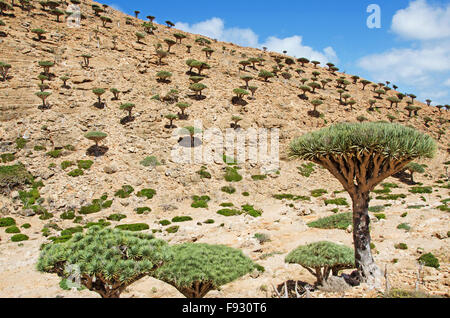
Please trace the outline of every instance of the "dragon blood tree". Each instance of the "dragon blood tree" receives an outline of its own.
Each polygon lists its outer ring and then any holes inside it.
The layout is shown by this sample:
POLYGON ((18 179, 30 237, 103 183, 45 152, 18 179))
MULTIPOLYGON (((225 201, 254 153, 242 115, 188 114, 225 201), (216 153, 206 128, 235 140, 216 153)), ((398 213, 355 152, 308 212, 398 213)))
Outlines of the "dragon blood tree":
POLYGON ((46 245, 41 252, 36 268, 41 272, 54 273, 63 278, 75 277, 77 281, 88 289, 97 292, 103 298, 119 298, 121 293, 130 285, 145 276, 150 275, 166 261, 170 258, 169 249, 167 243, 150 235, 141 233, 137 234, 131 232, 94 226, 88 229, 85 234, 78 233, 64 243, 54 243, 46 245))
POLYGON ((338 179, 353 201, 353 235, 355 254, 355 261, 360 282, 365 282, 373 286, 378 284, 381 273, 375 263, 371 253, 369 224, 370 220, 368 212, 369 200, 369 194, 377 185, 390 176, 399 172, 409 163, 419 157, 432 158, 436 151, 437 147, 436 143, 431 137, 412 128, 396 124, 380 122, 373 123, 339 123, 314 132, 308 133, 292 141, 290 147, 290 156, 314 162, 329 170, 334 177, 338 179))
POLYGON ((240 250, 221 245, 213 245, 193 243, 186 243, 170 247, 170 251, 173 257, 170 261, 165 263, 156 270, 154 277, 167 283, 173 286, 183 294, 186 298, 202 298, 211 290, 217 289, 221 286, 231 282, 255 270, 264 270, 261 266, 255 263, 249 258, 243 254, 240 250))

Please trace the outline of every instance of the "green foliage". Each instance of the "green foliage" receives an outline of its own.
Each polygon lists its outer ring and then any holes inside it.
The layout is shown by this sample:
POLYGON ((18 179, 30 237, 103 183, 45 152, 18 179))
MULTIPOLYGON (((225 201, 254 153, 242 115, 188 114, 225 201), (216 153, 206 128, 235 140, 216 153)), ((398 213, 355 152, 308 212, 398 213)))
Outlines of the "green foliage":
POLYGON ((419 257, 418 261, 428 267, 438 268, 440 267, 439 260, 431 253, 426 253, 428 254, 424 254, 419 257))
POLYGON ((26 223, 22 225, 21 228, 28 229, 32 226, 30 225, 32 224, 26 223))
POLYGON ((180 226, 172 226, 167 228, 166 227, 166 232, 172 234, 176 233, 177 231, 178 233, 179 227, 180 226))
POLYGON ((218 213, 218 214, 229 217, 230 216, 234 216, 242 214, 242 212, 238 210, 234 209, 222 209, 216 212, 218 213))
POLYGON ((325 205, 334 204, 336 205, 349 206, 349 205, 346 199, 344 198, 337 198, 335 199, 328 199, 324 201, 325 203, 325 205))
POLYGON ((411 228, 409 224, 407 223, 402 223, 398 225, 397 228, 398 229, 402 229, 406 231, 409 231, 411 228))
POLYGON ((151 212, 152 211, 151 208, 147 207, 140 207, 136 208, 136 213, 139 214, 143 214, 147 212, 151 212))
POLYGON ((305 177, 309 177, 314 171, 315 164, 313 163, 305 163, 301 165, 301 167, 296 168, 298 169, 300 174, 305 177))
POLYGON ((23 234, 16 234, 14 235, 10 238, 12 242, 16 242, 25 241, 29 239, 29 237, 27 235, 23 234))
MULTIPOLYGON (((93 226, 85 234, 77 233, 65 243, 49 244, 43 247, 37 265, 37 269, 42 272, 55 273, 66 279, 70 274, 65 265, 69 264, 78 266, 80 276, 85 276, 91 279, 96 278, 96 283, 92 285, 86 284, 85 286, 98 293, 103 297, 119 297, 121 291, 127 286, 140 278, 150 274, 158 267, 160 263, 169 259, 167 243, 150 235, 133 233, 116 229, 110 229, 93 226), (114 286, 108 289, 107 286, 114 286)), ((81 281, 85 284, 86 280, 81 281)))
POLYGON ((151 167, 155 167, 161 165, 161 164, 157 159, 155 156, 147 156, 147 157, 143 159, 140 163, 142 165, 146 167, 153 166, 151 167))
POLYGON ((192 217, 188 216, 177 216, 173 218, 172 217, 172 222, 174 223, 178 223, 182 222, 191 221, 193 220, 192 217))
POLYGON ((113 221, 117 221, 118 222, 127 217, 125 216, 127 215, 121 214, 112 214, 107 217, 107 220, 113 221))
POLYGON ((142 223, 136 223, 134 224, 125 224, 117 225, 116 228, 122 230, 137 232, 138 231, 148 230, 149 228, 148 224, 142 223))
POLYGON ((404 194, 386 194, 388 195, 381 196, 377 196, 376 199, 379 200, 398 200, 400 198, 406 198, 406 195, 404 194))
POLYGON ((202 166, 198 172, 197 170, 197 175, 198 173, 203 180, 203 178, 210 179, 211 179, 212 176, 211 175, 206 169, 208 169, 204 166, 202 166))
POLYGON ((287 263, 294 264, 298 264, 308 269, 317 279, 317 283, 320 284, 329 277, 330 271, 334 274, 340 270, 354 268, 355 264, 354 251, 349 247, 325 241, 321 241, 302 246, 300 246, 292 251, 286 256, 285 261, 287 263))
POLYGON ((3 163, 7 163, 15 160, 15 158, 14 154, 10 153, 5 153, 0 155, 0 158, 3 163))
POLYGON ((136 195, 139 197, 144 197, 148 199, 146 200, 152 199, 155 194, 156 196, 156 190, 152 189, 148 188, 150 189, 143 189, 139 191, 136 195))
POLYGON ((379 212, 383 212, 385 210, 385 206, 373 206, 368 208, 369 212, 375 212, 373 213, 379 212))
POLYGON ((395 288, 394 288, 389 291, 389 293, 385 294, 384 297, 389 298, 412 298, 416 299, 421 298, 431 298, 431 296, 421 291, 414 291, 395 288))
POLYGON ((396 244, 393 246, 397 249, 405 250, 409 248, 408 247, 406 243, 400 243, 396 244))
POLYGON ((81 176, 85 174, 84 173, 82 169, 74 169, 74 170, 69 172, 68 175, 68 176, 75 177, 81 176))
POLYGON ((158 223, 164 226, 170 225, 172 223, 168 220, 163 220, 158 223))
POLYGON ((352 213, 341 213, 318 219, 318 220, 311 222, 307 224, 309 227, 325 229, 340 229, 344 230, 348 228, 348 226, 353 224, 353 222, 352 213))
POLYGON ((61 168, 64 170, 71 166, 72 166, 75 164, 71 161, 65 161, 61 162, 61 168))
POLYGON ((170 248, 173 258, 158 269, 155 274, 156 278, 172 285, 187 297, 197 298, 204 297, 209 290, 217 289, 221 286, 231 282, 259 268, 253 261, 242 253, 242 251, 221 245, 213 245, 193 243, 184 243, 186 244, 176 245, 170 248), (204 287, 202 292, 195 288, 196 284, 200 284, 204 287))
POLYGON ((252 180, 256 181, 265 180, 267 177, 267 175, 253 175, 251 176, 252 180))
POLYGON ((318 197, 322 196, 324 194, 328 193, 328 191, 324 189, 315 189, 310 191, 311 195, 312 196, 317 198, 318 197))
POLYGON ((226 181, 231 182, 238 182, 242 180, 244 178, 238 173, 238 169, 235 167, 226 167, 225 178, 226 181))
POLYGON ((7 227, 5 230, 5 233, 12 234, 16 233, 20 233, 20 229, 16 226, 9 226, 11 227, 7 227))
POLYGON ((373 215, 379 220, 384 219, 386 219, 386 215, 382 213, 378 213, 376 214, 373 215))
POLYGON ((327 155, 340 155, 366 151, 374 151, 382 153, 386 158, 416 158, 421 157, 432 158, 437 150, 436 142, 429 136, 424 134, 419 131, 412 128, 399 125, 381 122, 371 122, 369 123, 340 123, 312 132, 306 134, 294 140, 290 146, 290 156, 308 160, 312 160, 320 156, 327 155))
POLYGON ((196 195, 192 197, 193 201, 193 202, 191 205, 191 207, 196 208, 208 208, 208 204, 207 203, 211 200, 209 196, 196 196, 196 195))
POLYGON ((5 193, 7 189, 13 189, 17 187, 21 187, 26 184, 30 184, 33 180, 33 176, 26 170, 24 164, 19 163, 11 166, 0 166, 0 193, 5 193))
POLYGON ((234 187, 230 186, 225 186, 221 188, 221 191, 229 194, 232 194, 236 192, 236 189, 234 187))
POLYGON ((416 194, 430 193, 434 192, 433 191, 431 186, 424 187, 420 187, 421 186, 417 187, 411 187, 413 188, 409 189, 409 192, 416 194))
POLYGON ((54 158, 59 158, 62 154, 62 149, 57 149, 50 151, 45 154, 48 156, 54 158))
POLYGON ((77 164, 79 169, 83 169, 86 170, 90 169, 93 164, 93 161, 89 160, 78 160, 77 164))
POLYGON ((243 205, 242 208, 243 212, 251 216, 256 218, 257 217, 261 216, 263 212, 262 210, 256 210, 254 207, 254 206, 246 204, 247 205, 243 205))
POLYGON ((130 193, 134 192, 134 188, 132 186, 128 185, 123 185, 121 190, 116 191, 115 196, 121 198, 127 198, 132 194, 130 193))

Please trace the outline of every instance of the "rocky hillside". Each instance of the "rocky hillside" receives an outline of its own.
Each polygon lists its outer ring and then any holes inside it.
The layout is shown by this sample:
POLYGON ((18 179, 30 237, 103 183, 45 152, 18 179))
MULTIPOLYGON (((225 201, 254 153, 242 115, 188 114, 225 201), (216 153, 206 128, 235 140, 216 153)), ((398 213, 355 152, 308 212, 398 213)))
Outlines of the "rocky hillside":
MULTIPOLYGON (((420 287, 430 294, 450 296, 448 181, 449 116, 447 110, 429 106, 409 96, 402 96, 391 84, 365 83, 363 79, 341 73, 333 66, 316 65, 281 54, 224 43, 157 24, 151 35, 143 26, 144 21, 98 4, 104 11, 96 15, 92 7, 95 2, 82 0, 80 5, 82 16, 80 27, 69 27, 64 17, 52 14, 49 8, 32 1, 33 8, 17 4, 0 17, 0 61, 8 72, 0 85, 0 169, 21 163, 34 178, 33 188, 0 189, 0 217, 12 217, 28 241, 12 242, 13 235, 0 228, 0 296, 12 297, 97 296, 86 290, 79 292, 61 290, 56 275, 38 273, 34 265, 39 254, 39 246, 61 236, 62 230, 105 220, 114 226, 118 224, 146 223, 149 232, 172 243, 187 242, 217 243, 239 248, 267 269, 263 274, 248 276, 207 295, 213 297, 271 297, 272 287, 288 280, 301 280, 312 284, 315 278, 298 265, 285 265, 284 258, 289 251, 301 244, 325 240, 352 245, 351 228, 317 229, 306 224, 320 218, 350 211, 349 198, 340 185, 326 170, 303 162, 287 160, 287 146, 292 139, 306 132, 344 121, 391 121, 414 127, 434 137, 439 143, 438 155, 431 161, 418 162, 426 165, 424 174, 416 173, 412 184, 407 172, 388 180, 391 185, 380 189, 371 202, 375 258, 380 267, 389 266, 391 285, 411 290, 416 284, 417 259, 421 254, 432 252, 440 261, 440 268, 426 267, 421 271, 420 287), (241 162, 238 170, 222 161, 212 164, 179 164, 172 159, 171 150, 180 141, 173 135, 175 128, 202 125, 201 129, 216 128, 223 131, 233 126, 232 116, 238 116, 240 128, 280 128, 280 167, 275 171, 265 171, 260 164, 241 162), (198 69, 187 66, 188 59, 206 62, 200 83, 206 86, 198 99, 190 84, 198 79, 198 69), (93 141, 84 137, 90 131, 100 131, 108 135, 100 143, 102 153, 93 153, 93 141), (252 76, 248 85, 257 87, 253 97, 251 91, 234 91, 246 86, 243 76, 252 76), (225 209, 241 211, 240 215, 228 216, 216 212, 225 209), (195 208, 194 195, 210 197, 195 208), (188 103, 184 118, 176 103, 188 103), (186 222, 171 222, 175 216, 190 216, 186 222), (124 106, 127 102, 134 104, 131 118, 124 106), (274 73, 266 80, 261 77, 263 69, 274 73), (179 114, 170 127, 168 114, 179 114), (314 91, 304 91, 299 88, 305 85, 314 91), (110 89, 119 90, 118 100, 110 89), (395 248, 404 242, 408 249, 395 248), (172 44, 178 38, 182 43, 172 44)), ((152 279, 142 279, 124 294, 129 297, 181 297, 174 288, 152 279)), ((315 290, 312 297, 340 296, 375 297, 378 293, 359 287, 337 293, 315 290)), ((67 3, 58 8, 67 12, 67 3)))

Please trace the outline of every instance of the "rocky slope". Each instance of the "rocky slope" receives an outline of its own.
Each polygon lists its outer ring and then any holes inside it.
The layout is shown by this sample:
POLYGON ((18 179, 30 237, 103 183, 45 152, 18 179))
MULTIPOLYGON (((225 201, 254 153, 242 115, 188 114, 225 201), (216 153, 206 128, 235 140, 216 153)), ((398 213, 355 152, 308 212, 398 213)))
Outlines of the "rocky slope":
MULTIPOLYGON (((137 44, 135 32, 143 32, 142 20, 130 18, 127 25, 126 15, 109 8, 102 14, 114 20, 105 28, 90 7, 94 2, 84 0, 80 6, 85 17, 80 28, 71 28, 37 6, 29 13, 17 7, 0 18, 6 23, 1 29, 7 36, 0 38, 0 60, 12 65, 8 80, 0 82, 0 150, 2 154, 14 154, 14 159, 1 165, 9 165, 21 162, 44 186, 39 189, 42 205, 53 216, 45 220, 23 205, 16 190, 0 197, 0 216, 12 216, 19 225, 29 223, 32 227, 20 230, 31 239, 17 244, 1 227, 0 234, 0 297, 53 297, 57 295, 76 297, 96 297, 95 293, 66 291, 59 288, 56 275, 38 273, 35 269, 40 244, 49 241, 40 230, 46 225, 55 224, 61 229, 80 225, 60 218, 61 214, 70 210, 78 211, 105 193, 113 200, 111 207, 82 217, 81 224, 108 218, 110 214, 120 213, 128 216, 118 223, 147 223, 156 235, 173 243, 189 241, 224 244, 241 249, 267 269, 258 277, 249 276, 225 286, 220 292, 211 292, 208 297, 271 297, 273 286, 290 279, 314 283, 314 278, 300 266, 283 264, 285 255, 298 245, 320 240, 328 240, 352 246, 352 237, 348 230, 326 230, 309 228, 306 223, 334 213, 350 211, 348 206, 325 205, 324 200, 339 197, 351 201, 340 185, 327 171, 316 166, 309 178, 298 172, 302 162, 288 160, 286 153, 289 142, 295 137, 309 131, 342 121, 356 121, 361 115, 370 121, 388 120, 387 114, 395 115, 395 121, 412 126, 440 140, 437 158, 426 162, 426 173, 415 177, 415 181, 434 188, 431 194, 411 194, 411 185, 393 177, 386 181, 399 185, 392 193, 407 195, 404 199, 371 201, 371 206, 384 206, 385 219, 374 218, 372 238, 376 248, 375 259, 383 269, 387 264, 392 286, 412 289, 416 281, 417 259, 424 252, 434 252, 442 266, 438 269, 424 267, 420 287, 431 294, 449 296, 450 290, 448 230, 449 214, 436 208, 449 196, 447 176, 449 135, 441 132, 448 127, 449 113, 416 101, 415 105, 422 107, 418 116, 409 117, 405 108, 408 97, 392 110, 386 98, 399 92, 392 90, 376 102, 377 110, 368 112, 370 99, 375 99, 373 89, 369 84, 364 91, 360 83, 348 85, 347 92, 356 102, 352 109, 340 104, 335 79, 343 77, 352 83, 351 75, 339 73, 332 75, 327 68, 285 64, 286 55, 209 40, 214 53, 207 60, 201 46, 195 42, 198 36, 159 25, 157 30, 137 44), (227 166, 223 161, 206 166, 211 178, 201 178, 198 172, 203 164, 177 164, 170 154, 177 141, 164 115, 179 112, 175 104, 154 99, 154 95, 165 96, 172 88, 179 91, 178 100, 190 103, 187 119, 173 122, 180 127, 197 125, 200 119, 204 129, 217 128, 223 131, 230 127, 232 114, 243 118, 241 128, 280 128, 280 169, 263 180, 252 180, 252 176, 262 174, 260 164, 239 163, 242 180, 231 185, 237 189, 234 194, 223 193, 220 188, 231 184, 223 178, 227 166), (206 61, 212 68, 204 71, 204 100, 191 99, 187 59, 206 61), (47 100, 50 109, 38 109, 41 101, 35 94, 39 89, 37 76, 43 71, 37 62, 47 60, 56 62, 50 71, 55 76, 47 83, 52 94, 47 100), (330 78, 334 81, 310 96, 308 101, 299 97, 302 78, 311 78, 314 71, 320 72, 319 79, 330 78), (224 202, 232 202, 236 208, 248 203, 263 211, 262 217, 245 215, 226 217, 216 213, 224 202), (246 106, 232 104, 233 90, 243 85, 242 74, 256 77, 250 84, 258 87, 254 99, 245 96, 246 106), (90 156, 87 150, 92 144, 83 134, 97 129, 109 135, 101 144, 109 148, 103 156, 90 156), (292 78, 274 77, 267 82, 257 79, 260 69, 271 70, 276 58, 281 58, 292 78), (165 38, 174 39, 173 33, 184 33, 187 38, 171 48, 171 53, 160 66, 154 51, 158 42, 166 49, 165 38), (77 178, 67 174, 77 167, 61 168, 62 161, 93 160, 93 165, 77 178), (192 217, 192 221, 180 223, 178 232, 169 234, 159 222, 180 215, 192 217), (191 208, 192 195, 208 195, 211 199, 206 209, 191 208), (126 113, 118 107, 125 102, 135 103, 134 121, 122 124, 126 113), (238 63, 251 57, 264 57, 264 66, 248 67, 243 71, 238 63), (310 197, 310 201, 276 200, 273 195, 286 193, 310 197), (107 90, 102 97, 105 107, 101 110, 95 106, 97 98, 91 90, 99 87, 107 90), (324 102, 319 108, 321 117, 310 117, 311 100, 319 98, 324 102), (113 196, 123 185, 131 185, 135 190, 127 199, 113 196), (155 189, 157 194, 150 200, 135 195, 143 188, 155 189), (159 83, 155 74, 160 71, 173 73, 169 83, 159 83), (145 166, 140 161, 152 155, 162 164, 145 166), (44 39, 37 41, 32 29, 47 29, 44 39), (270 242, 261 243, 254 236, 257 232, 270 235, 270 242), (120 100, 114 100, 109 89, 114 87, 121 91, 120 100), (311 197, 310 190, 327 189, 321 197, 311 197), (89 67, 82 67, 83 54, 91 54, 89 67), (45 154, 54 149, 63 149, 57 159, 45 154), (150 207, 152 211, 137 215, 136 207, 150 207), (408 223, 412 228, 408 231, 397 229, 399 223, 408 223), (401 242, 408 244, 408 250, 395 249, 394 245, 401 242), (65 88, 59 78, 66 74, 70 77, 65 88), (17 147, 16 138, 25 138, 25 147, 17 147), (428 126, 424 123, 427 116, 433 120, 428 126), (191 53, 187 53, 186 44, 192 45, 191 53), (213 218, 214 224, 201 223, 213 218), (297 69, 305 71, 300 76, 297 69)), ((130 288, 125 297, 181 297, 175 289, 149 278, 141 280, 130 288)), ((374 297, 378 294, 361 286, 339 293, 312 292, 313 297, 374 297)), ((51 236, 59 235, 60 231, 55 225, 50 230, 51 236)))

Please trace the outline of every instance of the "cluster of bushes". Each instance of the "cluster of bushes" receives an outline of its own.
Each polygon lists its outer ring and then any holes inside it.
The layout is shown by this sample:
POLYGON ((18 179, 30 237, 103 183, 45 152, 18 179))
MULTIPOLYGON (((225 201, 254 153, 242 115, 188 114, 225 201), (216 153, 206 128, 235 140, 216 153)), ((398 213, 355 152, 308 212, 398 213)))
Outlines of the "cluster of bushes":
MULTIPOLYGON (((76 233, 67 241, 43 246, 37 265, 37 269, 42 272, 54 273, 66 279, 73 273, 67 270, 66 264, 76 265, 80 276, 80 284, 90 290, 98 293, 104 298, 118 298, 125 288, 143 277, 150 276, 172 285, 188 298, 200 298, 205 296, 208 292, 256 270, 263 271, 262 267, 254 262, 239 250, 220 245, 215 245, 188 243, 170 246, 165 242, 147 234, 139 234, 119 229, 110 229, 93 226, 85 233, 76 233)), ((136 230, 146 226, 140 225, 130 225, 123 228, 136 230)))

